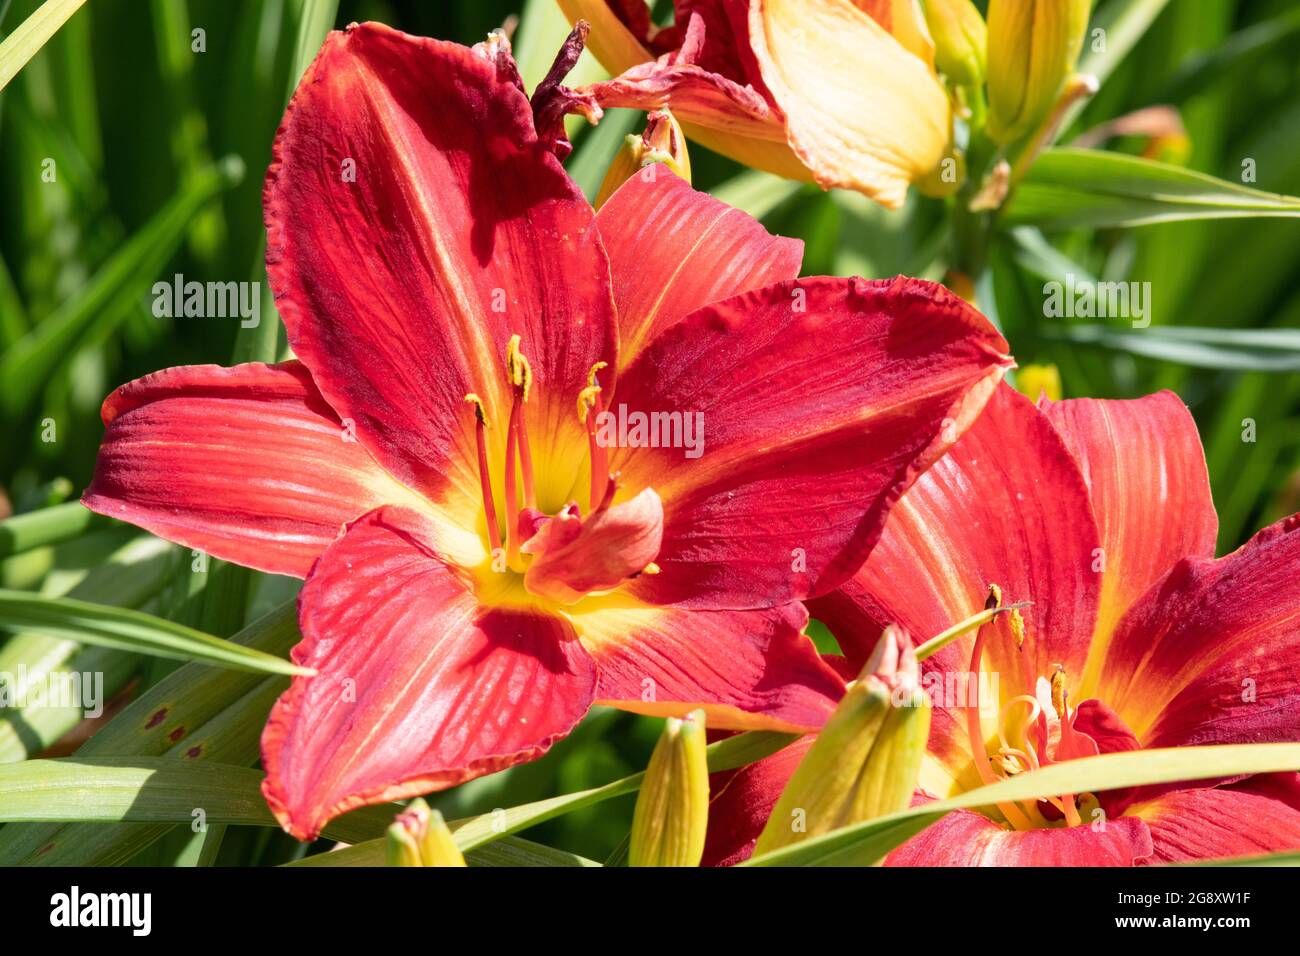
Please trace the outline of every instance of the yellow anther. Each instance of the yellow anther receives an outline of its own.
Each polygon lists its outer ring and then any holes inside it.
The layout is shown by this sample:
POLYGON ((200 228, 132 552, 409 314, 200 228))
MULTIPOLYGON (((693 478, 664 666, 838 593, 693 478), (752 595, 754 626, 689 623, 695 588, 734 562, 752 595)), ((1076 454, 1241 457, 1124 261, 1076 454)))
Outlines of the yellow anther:
POLYGON ((479 396, 475 393, 470 392, 464 396, 464 401, 475 405, 475 413, 478 421, 486 428, 488 424, 483 403, 479 396))
POLYGON ((1012 635, 1016 643, 1017 649, 1021 649, 1024 643, 1026 634, 1025 629, 1025 623, 1023 617, 1018 609, 1013 608, 1009 613, 1009 625, 1011 629, 1012 635))
POLYGON ((644 567, 641 574, 652 575, 658 574, 662 571, 656 563, 652 562, 644 567))
POLYGON ((1051 693, 1052 705, 1059 718, 1064 720, 1066 715, 1065 671, 1061 665, 1057 665, 1051 680, 1051 693))
POLYGON ((607 367, 608 363, 601 361, 594 364, 589 371, 588 380, 588 387, 597 387, 598 385, 596 377, 599 371, 607 367))
POLYGON ((577 403, 578 416, 580 421, 585 424, 590 410, 595 404, 596 396, 602 391, 599 385, 590 385, 580 391, 578 396, 577 403))
POLYGON ((532 382, 532 373, 529 361, 520 350, 521 336, 516 334, 511 336, 508 344, 506 361, 508 377, 511 385, 521 389, 523 401, 528 400, 532 382))
POLYGON ((1000 588, 997 584, 993 583, 988 585, 988 594, 985 605, 986 610, 1002 606, 1002 592, 1000 588))

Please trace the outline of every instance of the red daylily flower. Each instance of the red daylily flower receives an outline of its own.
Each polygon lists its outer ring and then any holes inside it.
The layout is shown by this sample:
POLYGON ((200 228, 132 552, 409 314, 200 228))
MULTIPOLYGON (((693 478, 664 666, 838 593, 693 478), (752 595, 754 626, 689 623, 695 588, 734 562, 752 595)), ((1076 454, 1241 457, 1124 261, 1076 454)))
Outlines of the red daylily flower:
POLYGON ((1004 340, 974 311, 930 282, 796 279, 802 248, 663 171, 632 178, 596 214, 557 162, 558 135, 541 135, 501 39, 471 49, 367 24, 332 34, 302 80, 279 132, 265 192, 269 275, 297 362, 169 369, 120 388, 103 405, 107 432, 86 506, 233 562, 306 578, 298 603, 303 638, 292 658, 317 674, 297 679, 274 707, 262 741, 266 799, 286 830, 305 839, 346 809, 443 788, 539 755, 580 720, 594 700, 657 716, 705 708, 714 727, 810 729, 821 724, 842 686, 805 637, 802 599, 834 589, 858 567, 878 534, 888 506, 973 420, 1009 364, 1004 340), (635 437, 636 418, 698 426, 691 449, 635 437))
MULTIPOLYGON (((975 425, 893 508, 879 542, 860 571, 839 591, 809 603, 813 614, 828 623, 846 656, 836 666, 856 674, 885 622, 900 622, 920 641, 983 608, 990 585, 997 585, 1004 602, 1032 601, 1022 614, 1023 647, 1009 615, 940 651, 922 665, 935 708, 917 800, 943 798, 1040 765, 1104 752, 1204 744, 1300 740, 1295 714, 1300 701, 1300 515, 1272 525, 1230 556, 1213 559, 1217 527, 1200 441, 1188 411, 1171 392, 1132 401, 1073 400, 1035 405, 1002 384, 975 425), (999 680, 949 699, 950 676, 982 672, 999 680), (985 693, 983 720, 970 694, 985 693)), ((1300 775, 1278 774, 1059 798, 984 814, 961 810, 949 814, 890 854, 893 865, 1122 865, 1251 854, 1300 847, 1300 775)), ((811 739, 806 738, 762 762, 717 780, 706 861, 723 864, 744 858, 811 739)))

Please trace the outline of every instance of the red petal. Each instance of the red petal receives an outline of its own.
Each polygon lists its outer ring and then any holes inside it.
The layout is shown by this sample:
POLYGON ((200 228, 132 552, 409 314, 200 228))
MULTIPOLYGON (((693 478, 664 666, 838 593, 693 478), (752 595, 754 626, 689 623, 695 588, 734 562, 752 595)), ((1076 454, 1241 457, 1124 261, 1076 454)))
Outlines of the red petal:
POLYGON ((889 505, 967 428, 1004 372, 1006 343, 976 311, 935 284, 914 280, 868 281, 820 278, 775 284, 697 311, 651 342, 621 378, 609 411, 630 416, 681 412, 684 420, 703 424, 701 447, 620 447, 611 459, 630 487, 654 486, 663 499, 667 518, 659 575, 637 580, 635 590, 650 602, 719 608, 761 607, 822 593, 838 585, 859 566, 878 534, 889 505))
POLYGON ((709 821, 702 866, 731 866, 750 858, 756 842, 784 788, 815 739, 813 735, 806 735, 771 756, 732 771, 713 775, 710 780, 712 794, 709 809, 709 821))
POLYGON ((1295 627, 1300 608, 1300 523, 1299 514, 1266 528, 1239 550, 1217 561, 1193 557, 1180 562, 1141 598, 1120 623, 1103 663, 1097 696, 1116 708, 1147 747, 1187 744, 1296 740, 1295 712, 1300 703, 1300 634, 1295 627))
MULTIPOLYGON (((375 23, 331 34, 304 76, 277 137, 264 197, 268 234, 268 271, 291 344, 341 417, 355 419, 358 436, 395 475, 412 486, 431 493, 451 481, 478 500, 474 417, 461 400, 471 390, 483 397, 490 422, 504 424, 507 414, 504 363, 508 337, 518 332, 548 421, 529 422, 534 435, 582 449, 585 440, 572 408, 590 366, 600 360, 614 362, 617 348, 606 261, 588 203, 535 134, 528 99, 484 58, 459 45, 411 37, 375 23)), ((543 480, 569 488, 575 475, 570 474, 543 480)), ((538 462, 549 460, 546 447, 533 446, 538 462)), ((505 427, 496 427, 492 439, 503 444, 505 427)))
POLYGON ((525 586, 530 593, 565 605, 574 603, 590 592, 610 590, 647 567, 658 553, 662 537, 663 517, 662 502, 652 489, 646 489, 632 499, 582 518, 566 511, 547 521, 537 533, 524 544, 521 550, 534 556, 525 573, 525 586))
POLYGON ((752 217, 694 189, 662 165, 654 165, 626 182, 600 209, 596 220, 609 257, 620 330, 620 361, 626 366, 646 343, 700 306, 799 275, 803 244, 800 240, 772 236, 752 217))
POLYGON ((1089 824, 1068 828, 1038 829, 1020 831, 1008 830, 981 814, 967 810, 957 810, 948 814, 894 851, 885 859, 888 866, 1013 866, 1036 867, 1085 866, 1130 866, 1147 858, 1152 852, 1152 836, 1143 820, 1129 816, 1107 821, 1102 829, 1096 830, 1089 824))
MULTIPOLYGON (((1033 404, 1003 384, 975 423, 950 452, 923 476, 892 510, 880 540, 856 576, 836 594, 810 603, 810 612, 830 628, 850 662, 862 666, 887 622, 899 623, 921 642, 984 608, 989 584, 999 584, 1004 602, 1033 601, 1022 612, 1027 640, 1018 651, 1003 617, 985 644, 984 671, 997 676, 1001 699, 1035 691, 1036 678, 1052 674, 1057 664, 1065 666, 1071 696, 1076 700, 1096 613, 1101 576, 1090 571, 1099 539, 1082 476, 1057 432, 1033 404)), ((957 700, 935 697, 929 750, 956 781, 976 786, 962 705, 968 699, 959 694, 957 700)), ((960 639, 922 663, 926 678, 946 687, 951 677, 968 672, 974 635, 960 639)))
POLYGON ((228 368, 197 366, 167 369, 122 386, 105 400, 102 411, 106 432, 96 465, 96 474, 82 501, 89 509, 136 524, 162 537, 259 570, 302 577, 345 524, 382 503, 419 500, 384 471, 358 442, 352 441, 299 362, 273 366, 251 364, 228 368))
POLYGON ((605 108, 668 109, 683 123, 701 125, 728 138, 744 137, 770 141, 784 148, 786 140, 781 114, 755 88, 681 58, 677 50, 655 60, 634 66, 612 79, 583 88, 605 108))
POLYGON ((703 706, 711 728, 804 731, 821 726, 843 693, 843 681, 818 656, 811 640, 801 633, 808 616, 798 603, 760 611, 696 611, 635 605, 613 595, 603 606, 573 614, 570 618, 583 643, 597 663, 599 678, 596 696, 600 702, 635 712, 660 716, 679 715, 703 706))
POLYGON ((1122 614, 1177 561, 1187 556, 1213 557, 1217 531, 1217 518, 1211 496, 1206 465, 1195 423, 1180 399, 1169 391, 1131 401, 1071 400, 1047 404, 1045 411, 1075 456, 1087 482, 1106 557, 1098 624, 1091 662, 1099 668, 1105 646, 1122 614))
MULTIPOLYGON (((864 627, 863 621, 900 623, 920 641, 983 609, 990 583, 1000 586, 1004 603, 1032 601, 1022 612, 1027 640, 1022 650, 1003 640, 985 642, 989 668, 1000 673, 1004 696, 1034 692, 1036 678, 1053 674, 1057 663, 1065 667, 1072 698, 1083 668, 1096 613, 1101 576, 1090 571, 1099 539, 1081 474, 1057 432, 1031 402, 1006 385, 1000 386, 983 414, 953 449, 920 479, 891 512, 880 541, 843 595, 826 602, 813 602, 812 613, 829 624, 849 659, 864 662, 879 635, 879 627, 864 627)), ((964 638, 931 659, 942 669, 964 672, 974 638, 964 638)))
POLYGON ((460 577, 428 545, 429 527, 419 514, 404 508, 384 508, 366 515, 326 551, 305 584, 300 597, 300 624, 305 640, 293 650, 294 662, 317 669, 315 677, 297 678, 274 707, 262 738, 265 795, 280 824, 299 839, 314 838, 326 821, 349 809, 440 789, 537 757, 584 716, 592 699, 596 676, 590 659, 560 617, 482 607, 460 577))
POLYGON ((1176 791, 1132 808, 1127 812, 1141 816, 1150 828, 1154 846, 1151 863, 1162 863, 1250 855, 1300 849, 1300 810, 1268 794, 1235 787, 1176 791))

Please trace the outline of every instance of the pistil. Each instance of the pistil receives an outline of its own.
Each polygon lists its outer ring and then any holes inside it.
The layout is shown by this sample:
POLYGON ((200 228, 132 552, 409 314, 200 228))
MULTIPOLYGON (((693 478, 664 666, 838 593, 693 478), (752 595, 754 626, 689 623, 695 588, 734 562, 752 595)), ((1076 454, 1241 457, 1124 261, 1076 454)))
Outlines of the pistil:
POLYGON ((518 484, 516 469, 516 457, 521 471, 525 506, 530 509, 536 509, 536 498, 532 458, 527 436, 526 419, 526 404, 532 387, 532 372, 530 364, 520 349, 521 335, 515 334, 509 339, 506 358, 507 374, 513 394, 506 446, 504 484, 507 519, 506 538, 507 565, 517 567, 520 546, 518 484))
POLYGON ((517 420, 512 407, 512 420, 516 422, 516 440, 523 480, 525 507, 536 508, 536 499, 533 466, 527 432, 525 408, 532 386, 532 372, 530 364, 519 348, 521 337, 516 333, 509 341, 507 352, 507 371, 514 393, 514 405, 518 410, 517 420))

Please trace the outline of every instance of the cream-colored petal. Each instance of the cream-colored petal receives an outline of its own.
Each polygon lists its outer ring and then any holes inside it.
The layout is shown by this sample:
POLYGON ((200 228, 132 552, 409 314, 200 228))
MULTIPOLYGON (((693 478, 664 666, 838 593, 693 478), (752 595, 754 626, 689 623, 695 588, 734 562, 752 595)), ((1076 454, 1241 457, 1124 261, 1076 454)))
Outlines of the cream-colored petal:
POLYGON ((750 41, 768 88, 787 118, 787 135, 792 148, 824 188, 835 186, 859 190, 887 207, 896 208, 904 201, 908 184, 931 170, 942 158, 950 137, 950 103, 931 66, 903 47, 891 34, 850 0, 750 0, 750 41))
POLYGON ((916 0, 854 0, 856 6, 865 12, 890 33, 906 49, 928 64, 934 64, 935 48, 916 0))

